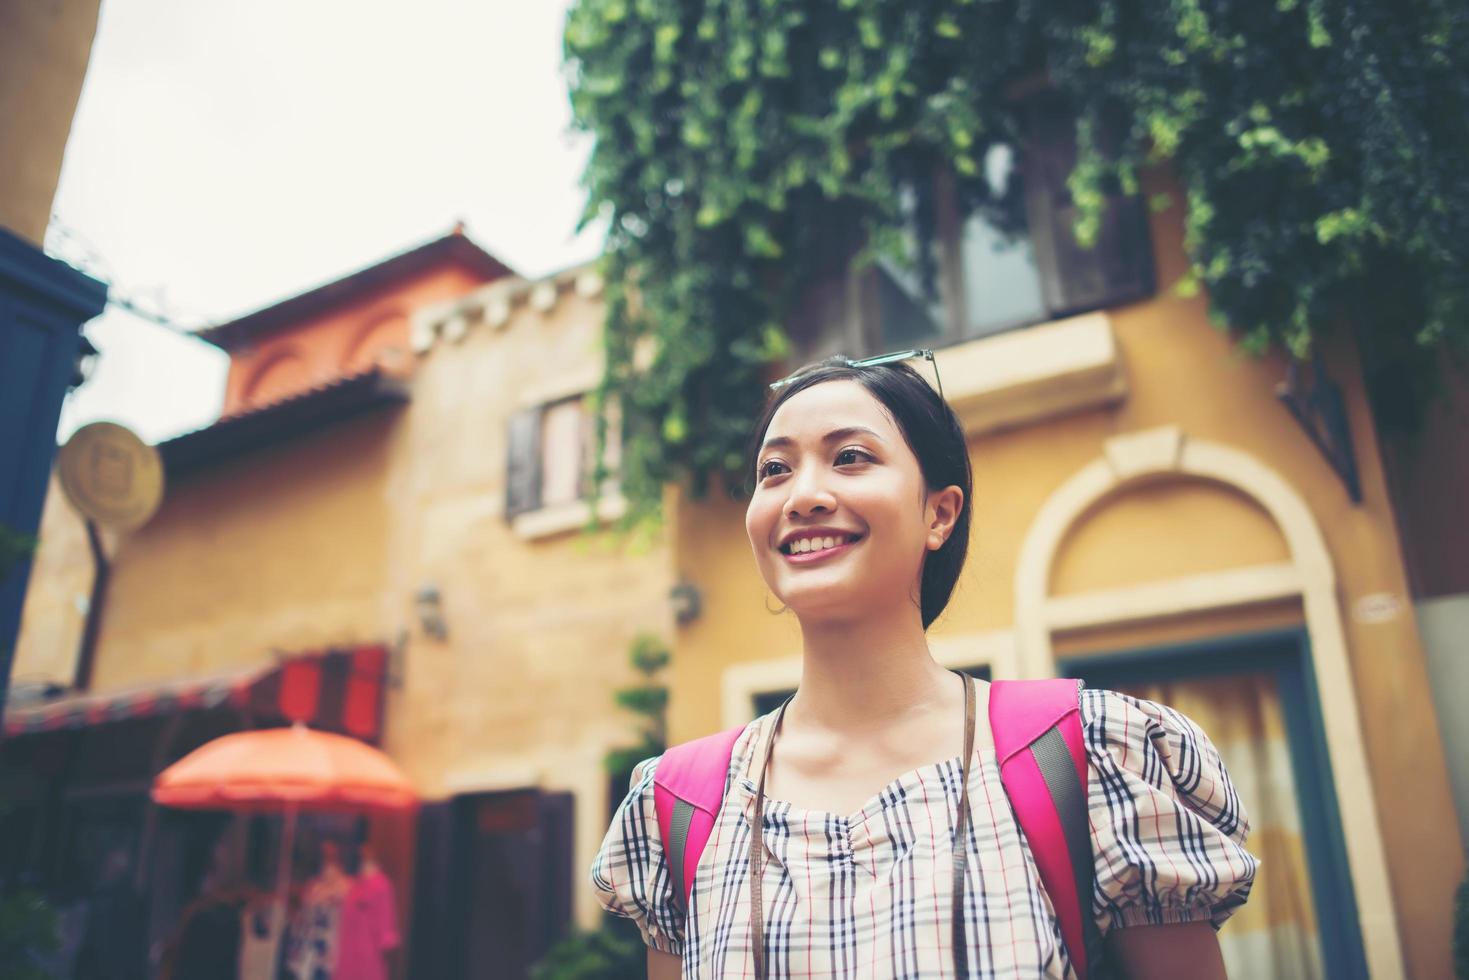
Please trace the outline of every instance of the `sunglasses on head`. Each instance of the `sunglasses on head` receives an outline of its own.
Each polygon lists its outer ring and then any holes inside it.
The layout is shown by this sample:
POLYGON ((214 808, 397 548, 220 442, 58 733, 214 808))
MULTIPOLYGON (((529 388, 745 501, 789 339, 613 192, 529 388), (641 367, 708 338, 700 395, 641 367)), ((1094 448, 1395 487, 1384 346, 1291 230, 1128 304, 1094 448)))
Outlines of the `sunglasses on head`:
MULTIPOLYGON (((841 365, 851 368, 869 367, 899 362, 918 357, 922 357, 933 365, 934 375, 938 393, 943 399, 943 390, 933 349, 910 349, 859 359, 841 358, 841 365)), ((827 361, 813 366, 804 368, 768 385, 771 391, 777 390, 795 381, 820 367, 831 366, 827 361)))

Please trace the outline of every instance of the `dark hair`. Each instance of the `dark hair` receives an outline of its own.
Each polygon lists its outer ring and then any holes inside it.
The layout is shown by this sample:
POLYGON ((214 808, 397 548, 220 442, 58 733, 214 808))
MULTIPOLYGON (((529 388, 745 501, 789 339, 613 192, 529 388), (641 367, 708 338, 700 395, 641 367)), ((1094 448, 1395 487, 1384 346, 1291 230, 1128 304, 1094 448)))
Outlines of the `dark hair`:
POLYGON ((965 494, 962 507, 951 534, 942 546, 925 557, 920 581, 920 606, 923 628, 927 628, 946 608, 967 556, 972 504, 972 470, 967 444, 960 422, 951 407, 917 371, 904 362, 872 366, 851 367, 843 357, 837 356, 802 367, 794 380, 778 389, 770 399, 755 429, 747 455, 746 475, 753 492, 756 461, 772 418, 782 404, 800 391, 828 381, 853 380, 860 384, 884 407, 917 459, 928 492, 957 484, 965 494))

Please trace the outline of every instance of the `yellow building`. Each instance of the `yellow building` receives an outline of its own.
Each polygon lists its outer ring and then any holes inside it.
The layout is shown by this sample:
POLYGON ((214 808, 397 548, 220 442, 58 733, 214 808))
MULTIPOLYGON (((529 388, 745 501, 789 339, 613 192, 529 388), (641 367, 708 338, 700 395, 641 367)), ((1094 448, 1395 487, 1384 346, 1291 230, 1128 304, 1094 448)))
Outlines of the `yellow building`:
MULTIPOLYGON (((155 519, 134 534, 103 537, 112 569, 92 665, 77 664, 93 569, 84 526, 55 487, 50 495, 17 651, 16 676, 35 700, 10 705, 1 762, 18 805, 1 865, 78 889, 110 846, 126 846, 141 856, 153 907, 153 939, 162 944, 201 872, 218 819, 158 810, 147 803, 148 781, 163 765, 221 731, 279 723, 296 715, 379 743, 409 775, 425 801, 414 828, 382 819, 371 830, 397 889, 410 949, 400 963, 413 976, 478 976, 491 962, 515 975, 574 920, 594 925, 599 911, 593 897, 571 889, 607 827, 609 789, 601 758, 609 749, 635 740, 629 717, 615 709, 610 691, 633 678, 627 651, 639 633, 670 634, 667 555, 656 543, 635 553, 584 534, 591 426, 581 398, 600 378, 600 282, 584 269, 529 283, 456 232, 206 333, 232 355, 223 416, 216 424, 159 445, 167 473, 166 499, 155 519)), ((270 827, 235 827, 252 868, 272 869, 270 827)), ((615 493, 601 503, 604 519, 619 512, 615 493)))
MULTIPOLYGON (((1252 902, 1222 934, 1234 976, 1448 976, 1453 893, 1463 871, 1463 849, 1432 687, 1451 710, 1469 691, 1459 657, 1469 625, 1469 564, 1463 528, 1469 389, 1459 380, 1416 438, 1378 433, 1357 351, 1342 341, 1296 373, 1296 393, 1332 380, 1338 385, 1350 438, 1334 468, 1280 395, 1292 369, 1283 357, 1246 357, 1206 317, 1206 301, 1174 289, 1186 270, 1179 206, 1149 216, 1091 256, 1049 253, 1036 224, 1053 216, 1030 210, 1034 262, 977 218, 939 214, 941 305, 928 305, 899 269, 846 273, 814 290, 793 328, 803 359, 839 350, 853 357, 916 346, 934 347, 945 393, 968 429, 975 478, 971 554, 951 605, 929 633, 938 660, 1003 678, 1072 675, 1176 704, 1216 737, 1256 821, 1252 844, 1265 858, 1252 902)), ((677 630, 672 673, 671 738, 680 741, 767 710, 799 682, 800 635, 793 614, 774 615, 743 530, 743 504, 714 493, 704 502, 673 491, 667 497, 675 574, 702 596, 702 616, 677 630)), ((1468 786, 1462 739, 1452 759, 1461 793, 1468 786)), ((1324 439, 1329 409, 1307 419, 1324 439)), ((1144 194, 1175 190, 1156 176, 1144 194)))

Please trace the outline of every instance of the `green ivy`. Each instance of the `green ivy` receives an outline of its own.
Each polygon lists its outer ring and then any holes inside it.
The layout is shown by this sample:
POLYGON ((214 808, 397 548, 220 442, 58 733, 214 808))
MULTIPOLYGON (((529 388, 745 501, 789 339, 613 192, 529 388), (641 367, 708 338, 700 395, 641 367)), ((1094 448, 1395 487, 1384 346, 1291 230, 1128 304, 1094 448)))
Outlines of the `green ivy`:
POLYGON ((645 633, 636 637, 629 651, 629 663, 642 677, 642 683, 613 691, 614 703, 642 718, 638 743, 613 750, 605 756, 603 762, 605 770, 613 776, 629 775, 637 763, 662 753, 667 745, 666 716, 669 692, 666 686, 657 682, 654 677, 669 664, 670 652, 658 636, 645 633))
POLYGON ((645 980, 646 949, 636 925, 629 920, 608 917, 607 921, 596 931, 576 930, 552 946, 542 958, 529 971, 530 980, 645 980))
POLYGON ((631 502, 630 523, 656 513, 665 483, 684 479, 697 496, 716 473, 739 485, 741 456, 771 365, 790 354, 785 324, 792 299, 855 229, 875 248, 891 249, 901 222, 895 188, 901 176, 946 161, 970 204, 988 193, 979 166, 989 145, 1016 137, 1011 111, 1016 83, 1045 77, 1075 105, 1081 154, 1070 185, 1079 207, 1078 238, 1095 236, 1104 186, 1136 187, 1138 171, 1168 160, 1186 195, 1186 245, 1192 269, 1177 288, 1208 291, 1212 320, 1231 326, 1246 349, 1306 353, 1319 333, 1345 327, 1359 332, 1371 350, 1422 366, 1422 352, 1469 332, 1469 54, 1469 8, 1456 0, 1251 0, 625 0, 576 0, 565 24, 565 49, 575 123, 596 140, 583 178, 590 195, 586 218, 607 220, 605 375, 598 394, 623 406, 622 490, 631 502), (1094 146, 1097 131, 1118 134, 1105 160, 1094 146), (653 352, 648 366, 633 355, 645 345, 653 352))

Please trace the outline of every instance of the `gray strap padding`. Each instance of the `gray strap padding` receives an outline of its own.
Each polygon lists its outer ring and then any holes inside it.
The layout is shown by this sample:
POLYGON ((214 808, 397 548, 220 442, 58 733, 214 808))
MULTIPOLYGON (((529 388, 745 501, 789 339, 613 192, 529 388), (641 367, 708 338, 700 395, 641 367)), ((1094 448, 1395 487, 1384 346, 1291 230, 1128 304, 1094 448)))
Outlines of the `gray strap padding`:
POLYGON ((1091 848, 1089 821, 1084 791, 1073 758, 1059 729, 1053 725, 1031 745, 1030 749, 1045 782, 1060 820, 1071 861, 1079 905, 1089 973, 1097 975, 1096 963, 1100 950, 1100 936, 1092 911, 1093 884, 1095 872, 1091 848))
POLYGON ((680 799, 676 802, 671 821, 670 838, 667 850, 670 874, 674 885, 676 900, 681 907, 685 904, 685 893, 684 872, 689 830, 695 809, 691 803, 680 799))

